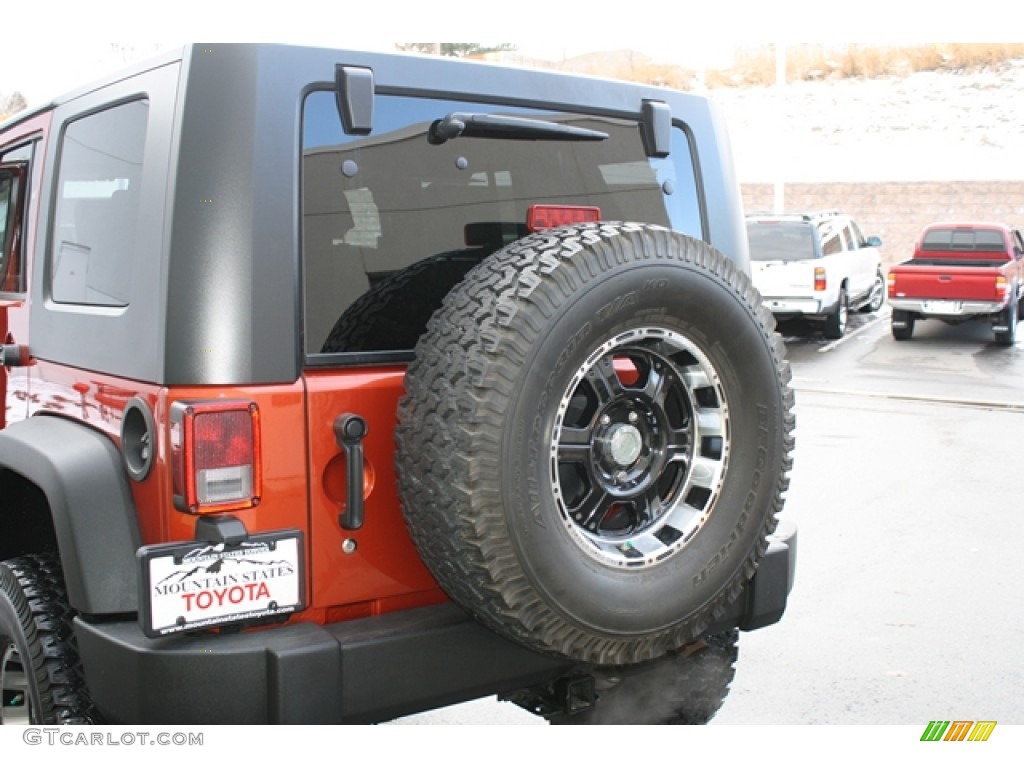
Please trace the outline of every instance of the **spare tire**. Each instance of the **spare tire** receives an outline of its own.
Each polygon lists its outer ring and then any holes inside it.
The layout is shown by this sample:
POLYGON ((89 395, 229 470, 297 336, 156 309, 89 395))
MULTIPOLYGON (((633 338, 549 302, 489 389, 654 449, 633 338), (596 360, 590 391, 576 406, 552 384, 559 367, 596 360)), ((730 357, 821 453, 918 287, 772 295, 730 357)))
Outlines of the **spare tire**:
POLYGON ((482 248, 469 248, 435 255, 397 272, 375 284, 344 311, 336 321, 320 351, 326 353, 402 350, 412 349, 423 332, 429 319, 451 289, 455 285, 490 252, 482 248))
POLYGON ((653 659, 699 638, 751 578, 781 509, 791 466, 793 403, 783 345, 747 276, 708 244, 663 228, 638 224, 598 223, 557 229, 524 238, 483 260, 447 297, 415 348, 398 414, 396 466, 404 515, 422 558, 449 596, 495 632, 537 651, 593 664, 621 664, 653 659))

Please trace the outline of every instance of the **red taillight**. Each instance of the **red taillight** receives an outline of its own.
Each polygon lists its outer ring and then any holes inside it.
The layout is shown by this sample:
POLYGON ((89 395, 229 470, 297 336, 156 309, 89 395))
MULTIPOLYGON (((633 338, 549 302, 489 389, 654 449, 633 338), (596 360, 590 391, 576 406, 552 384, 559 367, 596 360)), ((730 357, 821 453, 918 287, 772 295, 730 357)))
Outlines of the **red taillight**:
POLYGON ((171 452, 175 506, 179 509, 196 515, 252 507, 259 503, 261 490, 260 433, 259 411, 255 403, 234 401, 214 401, 210 402, 175 402, 171 408, 171 452))
POLYGON ((896 296, 896 274, 890 271, 887 276, 887 292, 889 297, 892 298, 896 296))
POLYGON ((814 271, 814 291, 825 291, 827 287, 826 270, 822 267, 816 267, 814 271))
POLYGON ((1008 289, 1008 285, 1005 276, 1000 275, 995 278, 995 290, 997 297, 1001 298, 1006 296, 1008 289))
POLYGON ((532 232, 540 232, 563 225, 597 221, 601 218, 600 208, 591 206, 569 206, 536 204, 529 207, 527 218, 527 227, 532 232))

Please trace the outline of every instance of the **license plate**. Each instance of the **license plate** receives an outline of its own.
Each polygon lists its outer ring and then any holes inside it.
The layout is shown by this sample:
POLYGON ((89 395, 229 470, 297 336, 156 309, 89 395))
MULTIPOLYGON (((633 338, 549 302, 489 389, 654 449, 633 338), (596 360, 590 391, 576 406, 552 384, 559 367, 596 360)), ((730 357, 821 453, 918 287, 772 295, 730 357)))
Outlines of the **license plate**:
POLYGON ((925 313, 945 315, 956 315, 962 313, 962 302, 946 300, 923 301, 923 309, 925 313))
POLYGON ((251 535, 245 542, 231 546, 201 542, 188 542, 144 547, 139 550, 143 598, 140 615, 143 631, 151 638, 185 631, 211 628, 227 624, 257 620, 288 614, 304 608, 303 551, 301 533, 296 530, 251 535))

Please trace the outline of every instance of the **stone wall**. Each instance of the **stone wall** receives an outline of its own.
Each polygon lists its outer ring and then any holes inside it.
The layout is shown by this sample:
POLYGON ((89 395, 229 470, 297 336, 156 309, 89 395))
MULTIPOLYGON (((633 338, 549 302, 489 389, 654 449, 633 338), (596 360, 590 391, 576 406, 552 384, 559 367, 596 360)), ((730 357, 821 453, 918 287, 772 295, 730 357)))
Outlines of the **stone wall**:
MULTIPOLYGON (((915 240, 923 227, 935 221, 976 220, 1000 222, 1018 228, 1024 228, 1024 182, 1004 181, 979 181, 973 182, 793 183, 784 186, 785 211, 808 211, 838 209, 852 216, 858 223, 866 236, 877 235, 883 240, 882 254, 886 264, 896 263, 910 257, 915 240)), ((773 210, 774 189, 772 184, 742 184, 743 203, 748 212, 773 210)))

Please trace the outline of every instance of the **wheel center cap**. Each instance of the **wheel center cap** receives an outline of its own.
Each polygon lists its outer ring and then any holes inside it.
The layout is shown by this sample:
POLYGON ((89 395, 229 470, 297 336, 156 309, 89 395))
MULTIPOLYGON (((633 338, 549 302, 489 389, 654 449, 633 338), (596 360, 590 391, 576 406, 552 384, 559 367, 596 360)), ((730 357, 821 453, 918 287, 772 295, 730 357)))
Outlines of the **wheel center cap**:
POLYGON ((641 435, 638 429, 630 425, 618 425, 612 430, 609 441, 609 449, 611 457, 615 463, 622 467, 627 467, 633 464, 639 457, 642 451, 643 443, 641 435))

